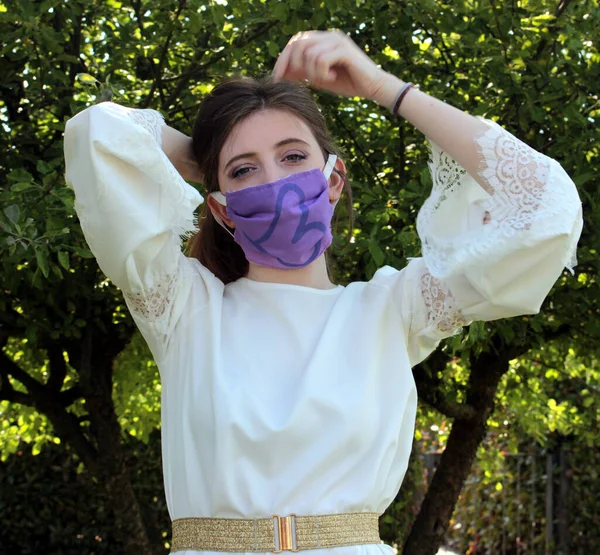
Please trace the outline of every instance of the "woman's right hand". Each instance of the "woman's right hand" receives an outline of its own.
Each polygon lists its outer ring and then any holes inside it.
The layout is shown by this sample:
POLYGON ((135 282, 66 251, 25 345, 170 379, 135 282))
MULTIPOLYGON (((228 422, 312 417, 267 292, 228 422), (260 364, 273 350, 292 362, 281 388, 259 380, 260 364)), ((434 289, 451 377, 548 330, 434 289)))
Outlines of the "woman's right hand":
POLYGON ((203 177, 193 155, 192 144, 192 139, 174 128, 164 125, 162 135, 162 149, 178 172, 187 181, 199 183, 203 183, 203 177))
POLYGON ((401 85, 400 80, 377 66, 375 62, 349 37, 341 31, 311 31, 301 32, 292 37, 281 53, 273 70, 274 80, 286 80, 294 82, 308 81, 312 86, 332 93, 350 97, 356 96, 369 99, 390 108, 396 94, 401 85))

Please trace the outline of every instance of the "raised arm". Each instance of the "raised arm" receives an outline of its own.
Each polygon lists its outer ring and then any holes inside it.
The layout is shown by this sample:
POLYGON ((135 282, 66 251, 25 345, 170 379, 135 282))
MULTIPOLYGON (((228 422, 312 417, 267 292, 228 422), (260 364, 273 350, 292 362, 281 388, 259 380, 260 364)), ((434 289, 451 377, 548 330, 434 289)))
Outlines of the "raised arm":
MULTIPOLYGON (((478 177, 478 171, 481 161, 481 157, 476 140, 490 128, 484 121, 413 87, 406 95, 401 103, 397 113, 418 129, 430 140, 468 172, 490 193, 489 184, 478 177)), ((380 87, 373 95, 372 100, 385 107, 392 109, 396 95, 406 82, 386 72, 382 78, 380 87)))
MULTIPOLYGON (((405 96, 398 113, 424 133, 431 143, 431 158, 429 165, 433 182, 432 192, 419 213, 417 227, 422 243, 423 258, 412 260, 402 272, 387 267, 375 277, 381 284, 389 287, 403 317, 411 361, 414 365, 428 355, 439 340, 475 320, 491 320, 536 312, 565 267, 574 267, 576 246, 583 226, 580 200, 575 185, 559 162, 533 149, 493 121, 470 115, 413 87, 405 96)), ((382 70, 342 32, 315 32, 299 33, 292 38, 277 61, 274 71, 275 79, 308 80, 315 86, 334 93, 371 99, 390 109, 405 82, 382 70)))
POLYGON ((194 231, 194 210, 203 200, 198 191, 186 183, 161 147, 165 141, 168 152, 176 163, 181 151, 182 137, 165 126, 162 116, 157 111, 130 109, 108 101, 86 109, 67 122, 64 141, 67 185, 75 191, 75 207, 86 239, 102 270, 122 291, 133 316, 157 358, 162 357, 170 334, 182 309, 182 299, 190 290, 192 279, 187 258, 182 254, 180 236, 194 231))

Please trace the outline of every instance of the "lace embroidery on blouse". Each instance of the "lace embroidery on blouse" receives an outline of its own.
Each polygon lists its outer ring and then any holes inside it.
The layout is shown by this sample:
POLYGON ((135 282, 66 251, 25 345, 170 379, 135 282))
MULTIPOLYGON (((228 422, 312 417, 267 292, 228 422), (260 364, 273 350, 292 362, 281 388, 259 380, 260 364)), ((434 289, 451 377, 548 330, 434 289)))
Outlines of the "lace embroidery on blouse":
POLYGON ((504 234, 509 236, 521 230, 529 230, 537 217, 548 180, 550 164, 550 159, 503 130, 499 133, 499 128, 491 127, 477 141, 481 156, 478 174, 489 186, 488 191, 491 195, 482 205, 491 216, 489 224, 499 229, 504 234))
MULTIPOLYGON (((512 235, 516 232, 529 229, 537 216, 547 181, 551 159, 538 152, 489 120, 492 124, 485 132, 475 139, 480 157, 478 173, 483 182, 481 186, 491 195, 481 205, 486 211, 483 223, 488 223, 507 235, 512 235)), ((468 173, 458 162, 444 151, 430 146, 430 158, 428 165, 433 179, 432 202, 429 211, 435 212, 440 206, 461 184, 461 178, 468 173)))
POLYGON ((444 151, 437 149, 431 149, 428 164, 432 178, 433 184, 432 192, 436 192, 435 196, 432 195, 433 201, 432 210, 437 210, 441 205, 456 188, 460 186, 461 179, 467 172, 459 163, 444 151))
POLYGON ((462 316, 460 311, 456 305, 455 300, 450 290, 444 286, 443 282, 432 276, 429 272, 425 272, 421 277, 420 283, 421 293, 427 312, 427 320, 428 328, 434 328, 445 334, 453 334, 458 333, 462 327, 470 323, 462 316))
POLYGON ((148 292, 135 293, 123 291, 123 294, 131 311, 134 312, 145 320, 150 323, 155 323, 163 320, 165 316, 168 316, 167 309, 171 305, 174 291, 177 285, 178 277, 178 272, 173 273, 165 276, 148 292))
POLYGON ((162 146, 162 127, 164 123, 163 116, 157 111, 150 109, 137 109, 133 110, 129 110, 127 114, 130 119, 150 133, 158 145, 162 146))
POLYGON ((432 192, 419 213, 417 225, 422 240, 423 254, 431 271, 438 276, 449 275, 454 267, 465 262, 484 263, 498 246, 500 238, 508 239, 523 231, 530 229, 537 218, 553 218, 560 210, 560 200, 556 200, 557 193, 550 194, 547 189, 552 159, 538 152, 509 133, 493 121, 476 116, 490 126, 474 140, 480 156, 478 174, 480 185, 489 195, 484 199, 474 203, 482 209, 483 230, 473 230, 473 235, 452 237, 431 234, 432 224, 441 205, 462 187, 466 186, 465 180, 471 178, 463 167, 453 158, 433 143, 429 143, 430 157, 428 164, 433 183, 432 192))

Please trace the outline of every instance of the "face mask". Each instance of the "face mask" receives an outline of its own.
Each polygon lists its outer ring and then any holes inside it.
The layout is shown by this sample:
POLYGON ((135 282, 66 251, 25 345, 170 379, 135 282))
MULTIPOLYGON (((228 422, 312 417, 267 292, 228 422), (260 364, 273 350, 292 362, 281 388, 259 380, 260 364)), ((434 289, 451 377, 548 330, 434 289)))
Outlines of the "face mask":
POLYGON ((235 233, 232 233, 217 216, 217 221, 234 239, 242 248, 248 261, 264 266, 282 269, 288 269, 305 267, 319 257, 332 242, 331 223, 334 206, 329 202, 328 189, 328 180, 334 166, 337 156, 330 154, 324 170, 314 169, 290 175, 272 182, 232 192, 228 191, 225 196, 220 192, 210 193, 219 203, 227 207, 227 215, 235 224, 235 233))

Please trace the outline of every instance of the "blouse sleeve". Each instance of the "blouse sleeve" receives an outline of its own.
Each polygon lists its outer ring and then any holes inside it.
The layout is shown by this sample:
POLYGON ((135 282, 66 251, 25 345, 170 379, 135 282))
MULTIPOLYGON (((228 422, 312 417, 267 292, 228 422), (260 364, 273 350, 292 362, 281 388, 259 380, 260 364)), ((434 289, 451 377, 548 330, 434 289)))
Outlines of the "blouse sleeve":
POLYGON ((202 196, 179 175, 161 148, 163 119, 157 111, 130 109, 108 101, 86 109, 67 122, 64 139, 67 184, 75 192, 75 206, 85 238, 101 269, 123 292, 126 303, 156 358, 163 357, 169 336, 185 303, 184 297, 192 285, 190 262, 181 251, 180 236, 195 230, 194 210, 203 201, 202 196))
POLYGON ((538 313, 545 298, 565 267, 572 271, 576 263, 576 248, 583 226, 580 200, 574 183, 556 160, 536 151, 492 121, 478 117, 487 124, 487 129, 475 139, 480 159, 477 181, 456 161, 431 142, 429 167, 433 182, 432 192, 418 214, 417 228, 422 244, 422 258, 413 259, 401 273, 384 269, 382 278, 395 287, 394 298, 402 314, 411 362, 414 366, 431 353, 441 339, 459 332, 461 327, 477 320, 487 321, 520 315, 538 313))

